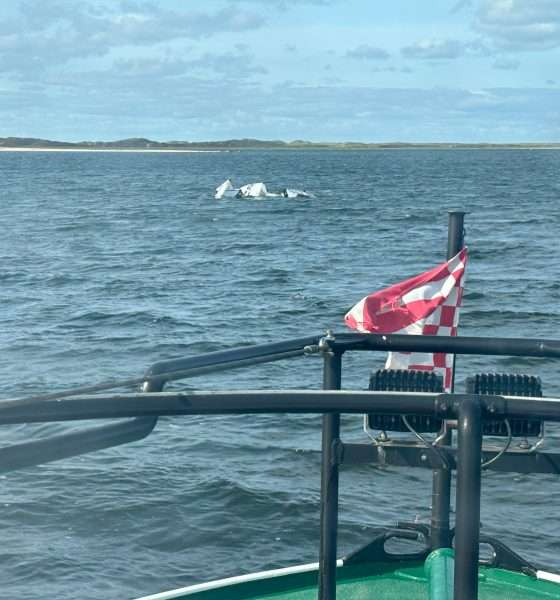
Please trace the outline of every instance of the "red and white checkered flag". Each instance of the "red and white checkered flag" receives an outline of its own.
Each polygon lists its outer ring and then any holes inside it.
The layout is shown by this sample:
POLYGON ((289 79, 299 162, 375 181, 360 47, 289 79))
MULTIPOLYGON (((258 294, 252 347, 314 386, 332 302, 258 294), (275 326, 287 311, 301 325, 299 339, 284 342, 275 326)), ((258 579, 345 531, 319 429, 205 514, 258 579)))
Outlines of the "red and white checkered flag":
MULTIPOLYGON (((456 336, 459 318, 459 310, 462 299, 468 248, 465 247, 454 257, 431 270, 396 284, 363 298, 345 316, 345 321, 348 326, 361 332, 456 336)), ((404 369, 434 371, 444 377, 444 391, 450 391, 452 380, 453 356, 440 353, 421 353, 389 352, 385 369, 404 369)))

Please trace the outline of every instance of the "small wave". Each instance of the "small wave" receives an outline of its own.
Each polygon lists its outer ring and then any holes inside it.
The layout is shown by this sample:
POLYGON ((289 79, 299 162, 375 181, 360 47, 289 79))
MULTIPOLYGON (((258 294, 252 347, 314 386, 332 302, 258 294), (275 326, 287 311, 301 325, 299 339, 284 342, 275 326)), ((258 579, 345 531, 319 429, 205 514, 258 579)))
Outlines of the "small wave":
POLYGON ((60 224, 55 226, 54 231, 57 232, 63 232, 61 233, 76 231, 89 231, 91 228, 91 223, 84 221, 77 221, 75 222, 66 223, 60 224))
POLYGON ((94 327, 100 325, 113 325, 123 327, 142 325, 152 326, 157 325, 179 326, 181 323, 173 317, 168 315, 158 315, 148 311, 117 312, 119 313, 100 311, 85 311, 87 312, 77 314, 68 318, 65 322, 61 323, 58 327, 64 329, 68 329, 86 327, 94 327))
POLYGON ((559 319, 557 313, 544 312, 540 312, 501 310, 498 309, 489 311, 483 310, 476 310, 462 309, 461 315, 461 319, 467 318, 474 321, 481 323, 488 320, 500 322, 522 320, 527 323, 534 321, 540 321, 544 320, 549 323, 553 319, 559 319))
POLYGON ((469 300, 477 300, 482 299, 486 296, 485 295, 484 293, 472 291, 473 292, 465 292, 463 296, 464 299, 469 300))

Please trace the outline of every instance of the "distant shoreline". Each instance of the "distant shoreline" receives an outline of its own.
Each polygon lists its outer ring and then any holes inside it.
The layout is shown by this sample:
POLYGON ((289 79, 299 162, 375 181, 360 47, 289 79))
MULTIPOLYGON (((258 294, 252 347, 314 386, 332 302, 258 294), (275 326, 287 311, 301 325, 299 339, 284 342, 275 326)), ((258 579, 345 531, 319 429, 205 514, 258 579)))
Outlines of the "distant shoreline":
POLYGON ((281 148, 277 147, 264 147, 204 149, 142 148, 95 148, 73 147, 67 148, 45 147, 0 147, 0 153, 19 152, 27 153, 38 152, 69 153, 173 153, 185 154, 206 153, 219 153, 268 150, 287 151, 303 151, 310 150, 333 151, 354 151, 358 150, 365 151, 377 151, 430 150, 454 150, 458 151, 465 150, 560 150, 560 145, 535 145, 531 146, 513 145, 418 145, 405 146, 370 146, 364 147, 330 146, 281 148))
POLYGON ((94 141, 66 142, 35 138, 6 137, 0 139, 0 151, 37 152, 136 152, 192 153, 255 150, 403 150, 428 149, 435 150, 488 149, 542 149, 551 150, 560 149, 560 143, 465 143, 445 142, 431 143, 385 142, 368 143, 354 142, 312 142, 301 140, 287 142, 279 140, 235 139, 202 142, 174 141, 159 142, 145 138, 131 138, 113 141, 94 141))
POLYGON ((127 148, 86 148, 82 147, 70 148, 42 147, 0 147, 0 152, 99 152, 120 153, 124 152, 129 153, 219 153, 229 150, 211 149, 149 149, 127 148))

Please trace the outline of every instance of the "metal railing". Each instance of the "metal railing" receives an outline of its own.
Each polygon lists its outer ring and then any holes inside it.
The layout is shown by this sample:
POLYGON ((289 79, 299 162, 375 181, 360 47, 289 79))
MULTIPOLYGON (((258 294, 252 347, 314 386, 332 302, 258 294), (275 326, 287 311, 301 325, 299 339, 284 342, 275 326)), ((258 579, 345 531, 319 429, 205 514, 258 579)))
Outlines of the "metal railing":
MULTIPOLYGON (((384 351, 390 350, 560 358, 560 340, 497 339, 466 337, 448 338, 413 336, 342 333, 338 335, 314 336, 261 345, 233 349, 182 359, 157 363, 139 380, 144 381, 143 391, 135 393, 59 394, 0 402, 0 424, 65 421, 89 419, 130 419, 123 422, 20 444, 0 449, 0 472, 42 463, 140 439, 151 433, 159 415, 176 415, 264 413, 323 413, 319 599, 330 600, 336 599, 336 572, 339 465, 380 460, 380 454, 370 445, 345 444, 340 437, 340 413, 417 414, 457 420, 458 442, 456 449, 447 444, 432 452, 422 447, 384 447, 383 461, 389 464, 425 467, 444 473, 450 479, 452 469, 457 471, 455 538, 455 600, 472 600, 477 595, 481 461, 497 455, 482 450, 482 423, 486 420, 529 417, 550 421, 560 421, 560 399, 458 394, 351 391, 340 390, 343 354, 354 351, 384 351), (164 391, 165 382, 303 355, 310 352, 318 352, 324 360, 323 390, 164 391)), ((555 454, 507 452, 487 468, 532 472, 560 473, 560 456, 555 454)))

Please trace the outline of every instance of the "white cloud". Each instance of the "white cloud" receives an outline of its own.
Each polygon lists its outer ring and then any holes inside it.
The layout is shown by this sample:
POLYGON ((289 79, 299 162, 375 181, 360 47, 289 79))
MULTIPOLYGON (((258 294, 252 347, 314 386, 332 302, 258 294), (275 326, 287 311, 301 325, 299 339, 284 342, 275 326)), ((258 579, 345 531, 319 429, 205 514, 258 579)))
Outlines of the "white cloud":
POLYGON ((460 57, 465 51, 465 45, 461 42, 457 40, 423 39, 401 49, 401 53, 405 58, 434 60, 441 59, 454 59, 460 57))
POLYGON ((458 13, 471 6, 472 2, 472 0, 457 0, 454 6, 451 9, 449 13, 454 14, 458 13))
POLYGON ((352 58, 364 60, 384 60, 389 59, 390 55, 387 51, 382 48, 372 46, 364 44, 348 51, 346 54, 347 57, 352 58))
POLYGON ((268 6, 272 5, 282 10, 289 10, 290 8, 308 5, 326 6, 334 4, 337 0, 239 0, 240 2, 250 4, 260 4, 268 6))
POLYGON ((102 139, 142 136, 158 139, 221 139, 235 137, 250 137, 292 139, 376 141, 398 140, 407 141, 516 141, 533 140, 554 141, 560 137, 560 125, 557 117, 560 104, 560 89, 501 89, 472 91, 461 89, 397 89, 351 86, 339 82, 320 86, 306 86, 285 82, 269 88, 255 79, 248 78, 239 89, 228 78, 205 77, 188 70, 180 74, 187 62, 143 66, 154 70, 154 85, 148 86, 139 72, 113 70, 110 76, 105 73, 89 73, 82 82, 63 81, 55 91, 2 95, 0 105, 0 135, 14 134, 14 128, 27 127, 24 131, 38 137, 59 137, 65 133, 67 139, 93 138, 102 139), (25 103, 25 111, 19 111, 19 102, 25 103), (158 68, 169 75, 159 77, 158 68), (51 122, 58 133, 49 130, 51 122))
POLYGON ((112 49, 130 46, 151 46, 176 40, 194 40, 230 32, 245 32, 257 29, 264 25, 265 20, 261 13, 251 11, 235 5, 227 6, 213 12, 186 10, 169 10, 160 5, 141 2, 123 2, 118 4, 102 5, 89 2, 71 3, 44 2, 37 0, 29 0, 18 5, 20 13, 10 21, 4 22, 0 32, 0 68, 21 74, 30 71, 34 72, 65 64, 70 60, 106 56, 112 49))
POLYGON ((476 15, 475 25, 476 29, 488 37, 499 48, 504 48, 510 50, 543 50, 560 47, 560 2, 556 0, 482 0, 476 15))
POLYGON ((517 70, 521 64, 519 60, 514 58, 504 57, 500 57, 495 60, 492 66, 496 69, 503 70, 517 70))
POLYGON ((474 139, 474 132, 488 140, 511 139, 559 139, 558 110, 560 95, 555 76, 553 51, 538 64, 520 56, 518 51, 553 48, 558 39, 560 0, 454 0, 451 12, 431 5, 421 23, 393 23, 395 11, 378 10, 380 18, 373 29, 359 22, 359 6, 366 12, 378 11, 366 0, 348 5, 334 0, 319 10, 311 6, 323 0, 209 0, 200 3, 181 0, 84 0, 76 3, 69 0, 14 0, 0 21, 0 127, 5 135, 23 133, 34 136, 71 138, 148 136, 160 139, 196 139, 252 136, 259 137, 375 140, 392 139, 415 140, 474 139), (435 83, 485 86, 497 79, 513 89, 481 93, 455 89, 426 89, 435 83), (442 20, 437 31, 426 24, 436 12, 442 20), (384 50, 398 44, 400 52, 384 50), (535 85, 543 85, 543 90, 525 89, 535 85), (295 14, 283 14, 280 8, 293 10, 295 14))

